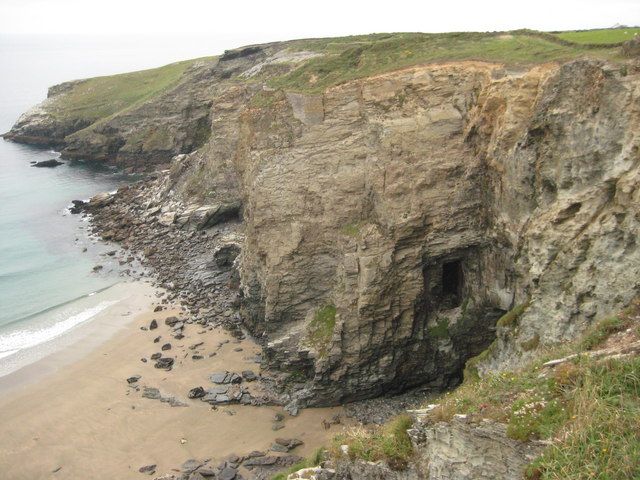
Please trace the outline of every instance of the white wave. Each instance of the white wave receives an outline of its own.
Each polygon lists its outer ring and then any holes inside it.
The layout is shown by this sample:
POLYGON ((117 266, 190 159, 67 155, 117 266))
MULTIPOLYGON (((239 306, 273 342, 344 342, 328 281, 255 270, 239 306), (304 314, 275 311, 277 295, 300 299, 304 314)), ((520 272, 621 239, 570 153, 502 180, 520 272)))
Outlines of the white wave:
POLYGON ((63 320, 42 328, 32 329, 26 328, 6 334, 0 336, 0 359, 16 353, 21 350, 34 347, 38 345, 56 338, 73 328, 87 321, 102 311, 119 302, 117 301, 104 301, 92 307, 82 311, 63 320))
POLYGON ((10 350, 8 351, 0 352, 0 359, 7 357, 14 354, 18 352, 20 350, 10 350))

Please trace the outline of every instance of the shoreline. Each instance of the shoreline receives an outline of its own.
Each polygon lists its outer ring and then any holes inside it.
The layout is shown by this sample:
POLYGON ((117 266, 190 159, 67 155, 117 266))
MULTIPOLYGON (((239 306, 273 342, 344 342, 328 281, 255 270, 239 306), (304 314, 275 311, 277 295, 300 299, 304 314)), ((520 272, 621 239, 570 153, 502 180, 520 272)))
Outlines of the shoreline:
MULTIPOLYGON (((162 299, 155 295, 156 288, 144 281, 117 284, 132 291, 130 297, 98 314, 96 318, 76 328, 59 350, 30 365, 0 379, 0 463, 3 467, 3 478, 9 480, 32 478, 144 478, 138 469, 155 463, 157 476, 171 472, 188 459, 221 461, 230 455, 246 456, 253 451, 261 451, 266 457, 279 456, 287 462, 309 455, 339 431, 340 425, 325 429, 324 423, 343 413, 341 408, 305 409, 296 417, 289 416, 280 406, 212 405, 198 399, 188 399, 188 391, 195 387, 211 388, 210 375, 217 372, 240 372, 251 369, 259 376, 261 367, 254 361, 261 348, 249 338, 238 338, 220 326, 191 324, 182 306, 153 312, 162 299), (155 368, 149 356, 166 343, 172 346, 162 354, 175 360, 171 371, 155 368), (276 438, 294 438, 304 443, 286 453, 269 451, 276 438), (153 388, 187 406, 173 406, 168 402, 142 397, 146 387, 153 388), (170 315, 186 319, 182 338, 176 339, 172 328, 164 323, 170 315), (127 377, 141 375, 140 381, 128 384, 127 377), (159 326, 155 329, 149 329, 154 318, 159 326), (202 358, 193 360, 194 351, 202 358)), ((260 381, 242 383, 252 392, 260 393, 260 381)), ((246 478, 252 474, 240 468, 246 478)), ((268 476, 278 469, 266 469, 268 476)))
POLYGON ((147 310, 156 298, 155 294, 159 289, 152 287, 149 281, 123 280, 94 293, 68 303, 82 301, 95 306, 100 302, 110 301, 110 305, 85 321, 83 321, 49 340, 25 349, 27 356, 17 361, 21 364, 14 370, 0 377, 0 404, 5 396, 19 389, 28 387, 37 381, 55 374, 64 367, 81 360, 110 339, 132 322, 135 315, 147 310), (37 358, 33 359, 27 354, 38 348, 37 358), (144 297, 150 298, 147 303, 144 297))

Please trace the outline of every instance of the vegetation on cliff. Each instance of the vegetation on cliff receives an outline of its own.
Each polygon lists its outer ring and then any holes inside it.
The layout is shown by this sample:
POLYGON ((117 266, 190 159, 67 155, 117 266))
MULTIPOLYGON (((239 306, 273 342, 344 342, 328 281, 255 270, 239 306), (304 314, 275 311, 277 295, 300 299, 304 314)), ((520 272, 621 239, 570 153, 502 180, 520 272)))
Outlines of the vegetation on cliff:
MULTIPOLYGON (((542 356, 519 371, 490 374, 481 379, 476 376, 466 380, 459 388, 442 396, 424 420, 427 424, 451 421, 456 414, 465 414, 471 423, 481 423, 486 419, 506 424, 508 437, 519 441, 546 440, 548 445, 537 459, 527 466, 524 476, 530 480, 579 480, 594 479, 620 480, 640 477, 640 427, 637 421, 640 415, 640 301, 636 300, 629 308, 617 315, 598 322, 575 342, 547 350, 542 356)), ((358 428, 336 437, 331 452, 333 458, 343 457, 346 452, 350 460, 383 461, 395 470, 404 470, 413 459, 414 451, 407 431, 413 423, 410 417, 401 416, 383 426, 370 429, 358 428)))
POLYGON ((616 479, 637 478, 640 474, 640 428, 637 422, 640 412, 640 359, 634 349, 640 338, 640 301, 635 301, 631 307, 618 315, 603 320, 590 329, 580 340, 547 351, 538 359, 521 370, 491 374, 481 379, 470 375, 461 387, 443 396, 428 417, 431 422, 448 421, 456 414, 466 414, 476 421, 490 419, 507 424, 507 436, 522 441, 540 439, 552 441, 541 457, 529 466, 527 475, 533 479, 585 479, 589 478, 616 479), (560 357, 560 361, 547 363, 560 357))
POLYGON ((312 59, 289 73, 268 79, 270 87, 318 93, 328 87, 351 80, 375 75, 388 71, 425 63, 469 60, 504 63, 512 65, 540 63, 554 61, 565 61, 583 56, 595 58, 615 58, 619 52, 604 45, 601 49, 588 48, 578 43, 558 42, 553 35, 532 31, 523 31, 482 33, 476 32, 442 33, 435 34, 415 33, 375 34, 330 39, 302 40, 293 42, 290 48, 320 52, 324 55, 312 59))
POLYGON ((579 44, 611 44, 618 43, 630 40, 636 35, 640 35, 640 28, 614 28, 610 29, 603 29, 561 32, 555 33, 558 38, 579 44))
POLYGON ((65 95, 53 96, 46 109, 55 117, 61 120, 76 119, 86 124, 92 124, 99 120, 124 111, 151 98, 176 84, 185 72, 196 60, 187 60, 152 69, 109 76, 96 77, 76 83, 65 95))
POLYGON ((413 456, 413 447, 407 431, 412 425, 412 419, 407 415, 402 415, 395 418, 383 426, 378 426, 371 429, 366 429, 362 427, 352 429, 346 433, 335 437, 331 450, 333 457, 339 457, 344 453, 343 448, 346 444, 346 453, 350 459, 361 459, 367 461, 383 461, 395 470, 404 470, 413 456))

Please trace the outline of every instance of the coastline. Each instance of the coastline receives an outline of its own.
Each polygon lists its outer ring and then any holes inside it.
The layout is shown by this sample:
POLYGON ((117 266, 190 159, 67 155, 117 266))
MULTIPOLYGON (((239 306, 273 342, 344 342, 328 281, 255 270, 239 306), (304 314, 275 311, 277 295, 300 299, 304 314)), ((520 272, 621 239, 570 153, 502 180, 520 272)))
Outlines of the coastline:
MULTIPOLYGON (((179 306, 154 313, 154 307, 161 302, 147 282, 123 282, 118 286, 131 292, 128 298, 106 309, 89 322, 74 329, 56 352, 0 380, 0 463, 3 467, 3 478, 7 480, 33 478, 143 478, 138 468, 155 463, 157 476, 170 472, 189 459, 212 459, 217 462, 230 455, 246 455, 256 449, 273 456, 269 449, 277 437, 296 438, 305 443, 291 451, 291 455, 306 456, 328 441, 340 426, 325 430, 323 423, 342 413, 341 408, 305 409, 296 417, 288 416, 281 407, 240 405, 212 406, 198 399, 188 400, 188 391, 197 386, 212 387, 208 378, 212 373, 223 371, 239 372, 249 369, 260 373, 254 358, 261 348, 248 338, 238 339, 220 326, 185 325, 183 339, 171 338, 171 328, 164 323, 165 318, 172 315, 187 317, 179 306), (176 359, 172 371, 154 368, 154 361, 141 362, 159 349, 164 342, 173 344, 171 350, 163 353, 176 359), (188 405, 173 407, 169 403, 142 397, 144 387, 154 387, 188 405), (201 343, 197 350, 204 358, 193 361, 189 345, 201 343), (134 375, 143 376, 136 385, 129 385, 126 379, 134 375), (275 415, 282 415, 281 429, 274 430, 275 415), (152 319, 157 319, 158 329, 148 330, 152 319), (158 336, 162 337, 158 344, 152 341, 158 336)), ((260 390, 259 382, 246 383, 251 391, 260 390)))
POLYGON ((79 323, 55 337, 25 350, 37 350, 35 359, 31 358, 33 354, 16 361, 18 368, 0 377, 0 403, 5 396, 34 384, 38 381, 55 374, 65 367, 81 360, 103 344, 111 339, 129 324, 135 316, 149 309, 156 299, 155 292, 159 291, 146 281, 124 280, 73 302, 83 301, 85 308, 90 305, 96 306, 101 303, 108 303, 107 307, 88 319, 79 323))

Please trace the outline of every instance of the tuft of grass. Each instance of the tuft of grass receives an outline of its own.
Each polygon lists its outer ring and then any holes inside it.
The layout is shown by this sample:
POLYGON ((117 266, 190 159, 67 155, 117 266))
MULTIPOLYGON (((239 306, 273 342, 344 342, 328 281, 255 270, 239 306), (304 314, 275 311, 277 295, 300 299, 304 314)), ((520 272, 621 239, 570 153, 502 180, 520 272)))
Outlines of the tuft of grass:
POLYGON ((536 333, 528 340, 524 341, 520 343, 520 347, 525 351, 528 352, 534 350, 539 347, 540 341, 540 337, 538 333, 536 333))
POLYGON ((318 352, 320 356, 324 356, 335 327, 337 311, 335 305, 326 305, 316 310, 315 314, 308 327, 307 334, 307 338, 309 342, 318 352))
POLYGON ((551 368, 542 366, 546 361, 582 352, 601 344, 610 335, 622 329, 632 328, 630 335, 634 336, 640 313, 640 302, 634 301, 631 307, 615 317, 606 318, 575 342, 548 349, 537 359, 518 371, 495 373, 478 380, 475 366, 491 352, 492 347, 468 362, 465 371, 465 382, 454 391, 443 395, 437 402, 438 406, 428 414, 427 422, 449 421, 458 413, 470 415, 472 421, 490 419, 506 424, 508 437, 522 441, 543 439, 552 441, 541 456, 528 467, 526 474, 529 480, 583 480, 595 478, 610 480, 640 478, 640 410, 640 356, 606 359, 581 355, 551 368))
POLYGON ((406 469, 409 461, 413 455, 413 446, 407 431, 414 423, 409 415, 400 415, 383 426, 376 427, 372 430, 366 430, 362 428, 353 429, 349 432, 336 436, 333 442, 332 451, 333 457, 342 455, 340 448, 343 444, 348 446, 348 455, 350 459, 361 459, 367 461, 384 461, 394 470, 400 471, 406 469))
POLYGON ((617 44, 631 39, 636 35, 640 34, 640 28, 616 28, 612 29, 600 29, 576 31, 570 31, 554 33, 558 38, 578 44, 617 44))
POLYGON ((476 381, 480 379, 477 367, 477 365, 486 359, 495 349, 497 345, 495 339, 489 347, 476 356, 471 358, 465 363, 465 367, 463 371, 463 381, 467 383, 476 381))
POLYGON ((521 315, 524 313, 529 306, 529 302, 524 303, 515 307, 504 315, 497 321, 496 326, 506 328, 515 328, 521 315))
POLYGON ((626 329, 628 325, 628 323, 618 316, 614 316, 606 319, 598 323, 588 330, 581 342, 581 348, 585 350, 591 350, 604 342, 611 334, 619 332, 626 329))
POLYGON ((302 469, 307 468, 315 467, 320 465, 324 460, 325 455, 325 451, 324 447, 320 447, 309 457, 302 460, 296 463, 284 471, 277 474, 271 477, 271 480, 286 480, 289 475, 302 469))
POLYGON ((362 227, 362 222, 353 222, 355 223, 351 223, 343 225, 340 230, 343 234, 352 237, 356 237, 359 235, 361 227, 362 227))
POLYGON ((449 333, 449 320, 446 318, 438 318, 436 321, 436 326, 428 328, 427 332, 430 338, 439 339, 449 338, 450 334, 449 333))
POLYGON ((572 397, 572 414, 571 419, 564 428, 564 434, 543 452, 541 456, 527 468, 527 478, 532 479, 584 480, 596 478, 610 480, 621 480, 640 478, 640 425, 637 420, 640 416, 640 357, 629 360, 612 360, 605 362, 589 362, 581 378, 581 385, 574 390, 572 397))

